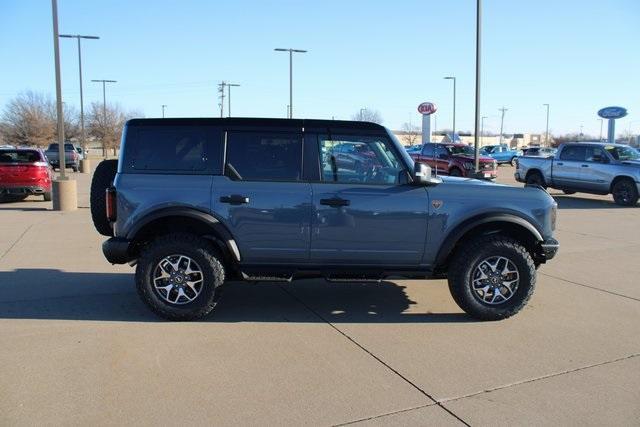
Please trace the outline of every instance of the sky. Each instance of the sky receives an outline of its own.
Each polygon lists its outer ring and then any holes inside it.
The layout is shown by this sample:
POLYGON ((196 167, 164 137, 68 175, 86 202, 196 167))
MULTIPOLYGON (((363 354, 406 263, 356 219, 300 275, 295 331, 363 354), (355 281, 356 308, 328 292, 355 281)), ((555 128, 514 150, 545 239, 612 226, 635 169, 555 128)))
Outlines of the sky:
MULTIPOLYGON (((102 100, 102 87, 90 79, 112 79, 118 82, 107 87, 107 100, 150 117, 161 117, 161 105, 166 104, 167 117, 219 117, 217 83, 224 80, 242 85, 232 89, 232 115, 248 117, 285 117, 289 96, 288 55, 273 48, 308 49, 308 53, 294 55, 294 117, 349 119, 362 108, 378 109, 387 127, 399 130, 405 122, 421 123, 417 105, 425 100, 437 104, 437 129, 452 127, 452 82, 443 76, 457 76, 456 129, 472 131, 474 120, 475 60, 475 0, 307 1, 184 0, 180 1, 58 0, 60 33, 97 35, 101 39, 82 41, 85 106, 102 100)), ((630 115, 617 121, 617 131, 640 133, 640 0, 483 0, 481 108, 486 131, 500 131, 500 108, 505 106, 504 133, 545 131, 545 103, 550 104, 550 131, 557 134, 579 131, 599 137, 598 109, 612 104, 626 107, 630 115)), ((15 95, 27 90, 56 95, 50 0, 0 0, 0 111, 15 95)), ((78 60, 76 40, 60 39, 63 101, 79 106, 78 60)))

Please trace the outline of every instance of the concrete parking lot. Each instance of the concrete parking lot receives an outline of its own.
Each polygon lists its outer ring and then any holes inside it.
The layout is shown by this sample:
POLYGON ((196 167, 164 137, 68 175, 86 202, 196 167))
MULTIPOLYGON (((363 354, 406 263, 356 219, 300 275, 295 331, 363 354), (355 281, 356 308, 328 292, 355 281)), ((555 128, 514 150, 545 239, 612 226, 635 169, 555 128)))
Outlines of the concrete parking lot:
MULTIPOLYGON (((0 425, 122 425, 339 425, 352 423, 358 425, 640 425, 640 208, 619 208, 607 197, 553 193, 560 207, 557 236, 562 248, 557 258, 540 269, 536 293, 526 309, 507 321, 482 323, 465 316, 452 300, 445 281, 387 281, 380 284, 329 284, 315 279, 287 284, 229 284, 214 316, 203 322, 171 323, 157 319, 136 296, 131 267, 108 265, 99 250, 103 238, 93 230, 88 209, 89 176, 77 174, 80 209, 71 213, 51 212, 51 203, 35 200, 0 205, 0 425)), ((512 167, 500 167, 500 181, 514 185, 512 167)))

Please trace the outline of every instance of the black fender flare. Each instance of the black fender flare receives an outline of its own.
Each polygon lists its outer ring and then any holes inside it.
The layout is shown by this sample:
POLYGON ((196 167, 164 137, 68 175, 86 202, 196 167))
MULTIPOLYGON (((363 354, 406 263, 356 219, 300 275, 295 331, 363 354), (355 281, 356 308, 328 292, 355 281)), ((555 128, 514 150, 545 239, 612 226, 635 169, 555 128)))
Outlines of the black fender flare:
POLYGON ((238 263, 241 259, 240 251, 233 236, 226 226, 219 220, 209 213, 198 210, 194 208, 186 207, 169 207, 162 208, 147 214, 135 223, 127 233, 126 238, 131 241, 135 239, 137 234, 147 225, 154 221, 163 218, 174 216, 184 217, 196 220, 201 222, 209 228, 219 237, 238 263))
POLYGON ((442 266, 462 237, 468 232, 477 227, 488 223, 495 222, 508 223, 520 226, 527 230, 537 242, 542 242, 544 239, 541 232, 527 219, 513 213, 488 213, 472 217, 462 222, 453 228, 446 236, 436 258, 436 265, 442 266))

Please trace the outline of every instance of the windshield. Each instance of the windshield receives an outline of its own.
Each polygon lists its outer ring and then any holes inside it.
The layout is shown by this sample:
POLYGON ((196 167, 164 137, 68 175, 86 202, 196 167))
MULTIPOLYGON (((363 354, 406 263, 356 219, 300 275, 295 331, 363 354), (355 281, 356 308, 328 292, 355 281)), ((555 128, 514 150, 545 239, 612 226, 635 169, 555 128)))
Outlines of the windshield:
POLYGON ((475 155, 474 149, 472 147, 463 145, 451 145, 446 147, 451 154, 456 155, 471 155, 471 156, 475 155))
POLYGON ((640 160, 640 154, 635 150, 629 147, 611 146, 605 146, 605 148, 611 155, 614 159, 623 161, 628 160, 640 160))
POLYGON ((400 155, 404 160, 406 165, 408 165, 412 170, 414 166, 414 162, 412 157, 408 154, 406 150, 403 149, 401 144, 393 132, 387 130, 387 133, 395 145, 398 149, 400 155))
MULTIPOLYGON (((59 144, 55 143, 51 144, 50 144, 48 148, 48 151, 58 150, 59 148, 59 144)), ((66 144, 65 142, 64 147, 65 151, 75 151, 73 144, 66 144)))
POLYGON ((39 152, 35 150, 0 150, 0 163, 32 163, 41 161, 41 157, 39 152))

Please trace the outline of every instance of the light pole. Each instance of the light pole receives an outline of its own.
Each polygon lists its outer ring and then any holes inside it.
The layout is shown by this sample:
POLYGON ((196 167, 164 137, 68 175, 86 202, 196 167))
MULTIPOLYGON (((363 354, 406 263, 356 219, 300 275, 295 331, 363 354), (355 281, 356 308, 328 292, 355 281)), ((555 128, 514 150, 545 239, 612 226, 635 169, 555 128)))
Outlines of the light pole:
POLYGON ((80 97, 80 114, 81 136, 81 145, 84 152, 86 153, 86 137, 84 125, 83 95, 82 65, 81 52, 81 39, 91 39, 96 40, 100 38, 98 36, 82 35, 78 35, 60 34, 59 37, 64 38, 76 38, 77 40, 78 55, 79 75, 80 97))
POLYGON ((481 124, 480 141, 480 145, 482 145, 482 138, 484 135, 484 120, 488 117, 486 116, 482 116, 481 119, 481 124))
POLYGON ((549 108, 550 108, 549 104, 543 104, 543 106, 546 106, 546 125, 545 140, 545 144, 548 148, 549 144, 549 108))
MULTIPOLYGON (((95 80, 91 80, 92 82, 101 83, 102 83, 103 91, 103 125, 106 129, 107 124, 106 103, 106 83, 115 83, 118 81, 112 80, 99 79, 95 80)), ((106 157, 106 149, 104 145, 104 140, 102 144, 103 146, 103 156, 106 157)))
POLYGON ((600 132, 599 141, 602 142, 603 132, 603 118, 599 118, 598 120, 600 121, 600 132))
POLYGON ((364 113, 366 110, 366 108, 361 108, 359 112, 360 120, 361 121, 365 120, 364 119, 364 113))
POLYGON ((452 131, 452 142, 455 142, 456 122, 456 77, 454 76, 446 76, 448 77, 444 77, 444 79, 453 81, 453 110, 452 131))
POLYGON ((281 48, 277 48, 273 51, 284 52, 289 52, 289 90, 289 118, 292 118, 293 114, 293 97, 292 93, 293 91, 292 86, 293 88, 292 77, 292 69, 293 53, 306 53, 306 50, 287 48, 289 49, 281 48))
POLYGON ((475 106, 474 129, 474 146, 475 170, 476 176, 479 175, 479 145, 478 130, 481 112, 480 96, 481 82, 481 33, 482 28, 481 13, 481 0, 477 0, 476 7, 476 59, 475 82, 475 106))
POLYGON ((238 87, 241 85, 239 84, 226 83, 226 85, 228 89, 228 117, 231 117, 231 87, 238 87))
POLYGON ((164 104, 160 107, 162 107, 162 118, 165 118, 165 110, 167 106, 168 105, 164 104))
POLYGON ((220 105, 219 103, 220 109, 220 118, 223 118, 224 110, 224 100, 225 96, 224 89, 226 85, 226 81, 222 81, 222 82, 218 84, 218 90, 220 98, 220 105))
POLYGON ((500 131, 499 144, 502 144, 503 140, 503 127, 505 112, 509 110, 507 109, 503 106, 499 111, 501 112, 501 122, 500 131))

